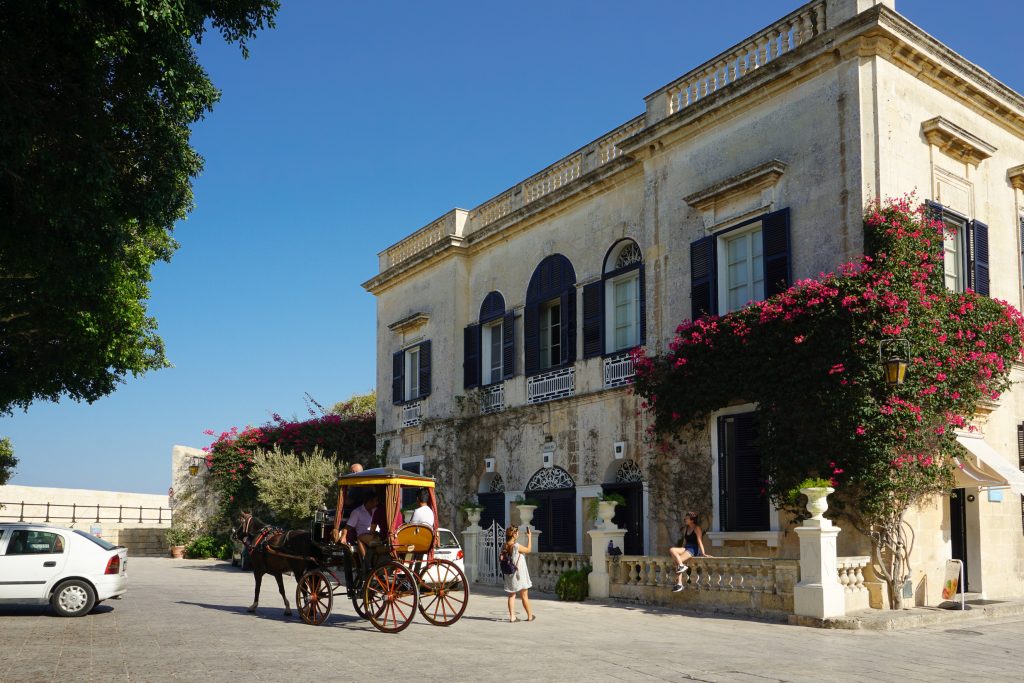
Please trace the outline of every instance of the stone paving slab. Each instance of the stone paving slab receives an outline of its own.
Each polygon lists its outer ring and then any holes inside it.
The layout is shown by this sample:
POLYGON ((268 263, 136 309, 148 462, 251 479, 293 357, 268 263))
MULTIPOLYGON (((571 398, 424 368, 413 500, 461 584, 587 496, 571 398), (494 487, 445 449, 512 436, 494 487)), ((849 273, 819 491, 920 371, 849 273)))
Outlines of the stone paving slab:
MULTIPOLYGON (((329 620, 318 628, 282 616, 282 604, 273 579, 265 579, 258 613, 245 613, 252 599, 253 577, 221 562, 132 557, 129 562, 129 593, 124 599, 103 604, 94 613, 78 619, 63 619, 42 608, 0 606, 0 682, 63 681, 372 681, 681 681, 931 681, 965 677, 975 681, 1020 681, 1019 644, 1024 636, 1024 617, 994 615, 897 631, 807 629, 781 623, 682 612, 656 607, 597 602, 562 603, 540 593, 531 597, 539 619, 531 623, 507 624, 504 594, 494 588, 475 588, 465 618, 450 628, 433 627, 418 617, 406 631, 393 635, 380 633, 355 615, 350 604, 339 599, 329 620)), ((295 581, 286 576, 285 587, 292 599, 295 581)))

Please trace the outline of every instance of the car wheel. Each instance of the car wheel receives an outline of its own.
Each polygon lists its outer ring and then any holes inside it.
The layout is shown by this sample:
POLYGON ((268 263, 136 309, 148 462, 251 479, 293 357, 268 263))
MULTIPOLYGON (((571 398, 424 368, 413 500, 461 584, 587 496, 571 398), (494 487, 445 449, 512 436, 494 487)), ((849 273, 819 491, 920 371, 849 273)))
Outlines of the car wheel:
POLYGON ((90 612, 94 606, 96 601, 95 590, 87 583, 78 579, 62 582, 54 592, 50 601, 53 608, 60 616, 69 617, 80 617, 90 612))

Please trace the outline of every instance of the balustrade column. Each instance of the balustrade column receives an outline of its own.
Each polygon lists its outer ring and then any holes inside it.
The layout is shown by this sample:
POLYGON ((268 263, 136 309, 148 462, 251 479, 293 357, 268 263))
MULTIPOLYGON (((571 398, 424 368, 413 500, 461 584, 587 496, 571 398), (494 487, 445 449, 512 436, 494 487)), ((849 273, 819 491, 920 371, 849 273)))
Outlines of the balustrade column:
POLYGON ((610 594, 610 581, 607 566, 607 548, 609 541, 621 550, 624 546, 625 529, 596 529, 586 532, 590 535, 592 547, 591 558, 592 573, 588 576, 589 590, 589 596, 597 598, 607 598, 610 594))
POLYGON ((830 520, 824 518, 818 519, 811 518, 804 521, 802 526, 795 529, 800 541, 800 581, 794 588, 794 614, 822 619, 845 615, 845 600, 843 587, 839 582, 837 566, 837 537, 841 529, 834 526, 830 520))
POLYGON ((462 531, 463 539, 464 565, 466 578, 469 583, 475 583, 478 577, 479 563, 479 536, 482 530, 480 526, 475 521, 462 531))

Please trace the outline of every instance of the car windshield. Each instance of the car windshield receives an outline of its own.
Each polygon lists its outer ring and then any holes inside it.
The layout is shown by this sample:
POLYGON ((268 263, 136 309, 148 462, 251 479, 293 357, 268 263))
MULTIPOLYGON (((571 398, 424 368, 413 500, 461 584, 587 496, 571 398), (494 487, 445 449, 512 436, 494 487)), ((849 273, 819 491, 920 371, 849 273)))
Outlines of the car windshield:
POLYGON ((74 533, 83 537, 102 547, 105 550, 112 550, 119 547, 102 539, 80 530, 74 530, 74 533))
POLYGON ((444 529, 438 529, 439 544, 439 548, 445 549, 446 548, 460 548, 460 544, 454 534, 450 530, 444 529))

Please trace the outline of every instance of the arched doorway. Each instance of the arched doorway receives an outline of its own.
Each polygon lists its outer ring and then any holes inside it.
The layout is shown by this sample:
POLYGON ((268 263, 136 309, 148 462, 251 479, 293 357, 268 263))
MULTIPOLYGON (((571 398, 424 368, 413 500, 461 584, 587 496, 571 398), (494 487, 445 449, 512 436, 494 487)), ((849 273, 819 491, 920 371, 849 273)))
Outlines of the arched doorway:
POLYGON ((503 527, 506 523, 505 486, 500 473, 494 473, 486 476, 490 478, 481 481, 481 490, 477 495, 478 501, 482 507, 480 526, 486 530, 495 520, 503 527))
POLYGON ((612 520, 618 527, 626 529, 623 552, 627 555, 644 555, 643 478, 643 473, 636 461, 629 459, 623 461, 616 471, 613 483, 602 484, 604 494, 617 493, 625 498, 627 504, 617 506, 612 520))
POLYGON ((538 552, 576 552, 576 499, 575 482, 566 470, 559 467, 539 469, 530 479, 525 490, 525 495, 538 501, 539 505, 534 515, 533 524, 540 532, 538 552))

